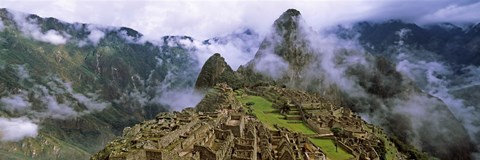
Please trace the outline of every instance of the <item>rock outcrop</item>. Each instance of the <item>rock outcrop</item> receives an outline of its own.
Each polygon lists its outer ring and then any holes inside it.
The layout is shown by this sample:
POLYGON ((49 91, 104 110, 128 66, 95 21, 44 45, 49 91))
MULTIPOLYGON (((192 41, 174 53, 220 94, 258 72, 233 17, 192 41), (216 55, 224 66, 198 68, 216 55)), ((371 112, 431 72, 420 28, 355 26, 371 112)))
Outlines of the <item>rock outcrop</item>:
POLYGON ((225 83, 218 83, 213 88, 209 90, 202 101, 200 101, 196 108, 197 111, 202 112, 212 112, 219 109, 237 109, 241 107, 241 106, 240 102, 236 99, 233 91, 231 87, 230 87, 225 83))
POLYGON ((230 66, 226 63, 224 58, 218 53, 216 53, 210 57, 205 63, 202 68, 200 73, 197 79, 195 86, 196 89, 205 91, 206 90, 213 87, 218 83, 226 83, 232 86, 238 86, 238 80, 234 72, 230 66))

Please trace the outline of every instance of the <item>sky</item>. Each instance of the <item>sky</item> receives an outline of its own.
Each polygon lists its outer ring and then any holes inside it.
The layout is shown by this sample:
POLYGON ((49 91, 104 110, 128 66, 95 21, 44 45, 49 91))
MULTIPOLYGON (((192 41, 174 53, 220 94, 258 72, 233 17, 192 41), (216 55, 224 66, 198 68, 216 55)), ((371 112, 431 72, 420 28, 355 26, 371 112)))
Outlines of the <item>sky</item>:
POLYGON ((480 22, 480 1, 464 0, 370 0, 356 0, 282 1, 278 0, 272 1, 204 1, 170 0, 166 1, 150 0, 75 0, 2 0, 0 7, 7 8, 28 13, 33 13, 43 17, 54 17, 67 22, 75 22, 99 24, 109 26, 124 26, 132 28, 144 34, 146 38, 157 39, 165 35, 187 35, 199 39, 207 39, 213 37, 225 35, 242 28, 250 28, 262 34, 266 33, 273 22, 277 18, 287 9, 294 8, 300 11, 308 24, 315 28, 321 28, 339 24, 347 24, 351 22, 367 20, 374 21, 393 19, 399 19, 419 23, 451 22, 460 24, 468 22, 473 23, 480 22))

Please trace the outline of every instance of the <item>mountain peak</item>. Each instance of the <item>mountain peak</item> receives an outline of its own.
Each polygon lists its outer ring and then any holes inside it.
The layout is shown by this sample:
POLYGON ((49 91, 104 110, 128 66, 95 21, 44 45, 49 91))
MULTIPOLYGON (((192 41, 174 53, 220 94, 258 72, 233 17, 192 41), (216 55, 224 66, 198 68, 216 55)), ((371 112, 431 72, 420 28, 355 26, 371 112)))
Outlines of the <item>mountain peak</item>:
POLYGON ((298 10, 294 9, 289 9, 283 13, 274 23, 274 25, 276 28, 277 32, 282 32, 287 31, 296 30, 298 26, 298 22, 300 18, 301 20, 301 14, 298 10))
POLYGON ((295 9, 289 9, 283 13, 280 17, 282 18, 283 17, 296 17, 301 15, 300 11, 299 11, 295 9))
POLYGON ((214 86, 218 83, 226 83, 232 85, 236 80, 234 73, 234 72, 231 68, 225 61, 225 60, 219 53, 215 53, 209 58, 207 60, 203 66, 195 84, 195 88, 202 90, 205 90, 210 88, 214 86))
POLYGON ((304 66, 309 64, 311 58, 313 58, 307 47, 306 47, 308 42, 304 36, 306 29, 301 27, 306 25, 299 11, 294 9, 288 9, 274 22, 273 27, 273 31, 265 38, 256 54, 256 58, 255 63, 261 63, 260 61, 269 60, 263 58, 265 54, 272 53, 282 58, 289 64, 292 69, 298 71, 302 70, 304 66))

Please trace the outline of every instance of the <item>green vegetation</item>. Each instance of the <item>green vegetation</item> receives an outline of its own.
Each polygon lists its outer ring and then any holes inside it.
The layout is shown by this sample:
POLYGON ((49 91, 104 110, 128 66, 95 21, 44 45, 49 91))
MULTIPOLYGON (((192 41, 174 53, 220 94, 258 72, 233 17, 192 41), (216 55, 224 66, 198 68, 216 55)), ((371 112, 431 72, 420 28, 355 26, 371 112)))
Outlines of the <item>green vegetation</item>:
MULTIPOLYGON (((38 25, 43 31, 52 30, 71 35, 65 44, 55 45, 33 39, 22 33, 5 10, 0 9, 0 18, 4 23, 5 27, 0 33, 0 97, 8 96, 16 93, 20 90, 28 92, 29 100, 32 105, 32 114, 37 111, 43 112, 46 106, 41 102, 42 98, 35 95, 40 93, 38 88, 44 89, 60 103, 66 103, 76 111, 83 111, 87 109, 86 104, 78 102, 71 94, 58 91, 55 86, 62 88, 63 82, 71 84, 73 92, 94 97, 100 102, 111 102, 123 96, 130 96, 132 92, 146 93, 149 87, 160 85, 167 85, 172 88, 193 86, 198 70, 197 66, 198 62, 193 59, 189 50, 180 46, 167 46, 167 38, 172 41, 188 39, 188 37, 164 37, 165 43, 153 44, 149 42, 143 43, 132 43, 119 33, 127 32, 130 37, 140 37, 139 32, 126 28, 102 30, 106 35, 96 45, 88 44, 81 46, 77 42, 87 40, 90 33, 87 28, 88 25, 78 24, 69 24, 52 19, 45 19, 37 17, 38 25), (20 76, 19 66, 24 69, 28 79, 23 81, 20 76)), ((7 143, 0 145, 0 159, 27 159, 33 152, 37 155, 34 159, 66 159, 70 157, 77 159, 86 159, 91 154, 102 148, 104 144, 121 133, 124 127, 133 125, 145 119, 153 118, 158 112, 168 110, 163 106, 154 104, 145 106, 134 100, 117 103, 113 103, 100 112, 94 112, 74 119, 60 120, 47 118, 41 121, 41 129, 38 137, 42 137, 15 143, 7 143)), ((7 112, 0 110, 1 117, 18 117, 27 116, 23 113, 7 112)), ((141 95, 149 98, 151 95, 141 95)))
POLYGON ((278 113, 272 112, 277 110, 272 107, 272 103, 261 97, 257 96, 248 96, 244 97, 237 97, 241 103, 245 105, 245 104, 249 102, 253 102, 255 104, 249 107, 253 110, 253 113, 259 120, 265 124, 271 129, 275 129, 274 125, 278 125, 282 127, 284 127, 294 132, 297 132, 305 134, 315 134, 315 132, 309 128, 303 123, 301 121, 295 120, 288 120, 284 119, 284 116, 278 113))
POLYGON ((388 138, 385 134, 381 134, 375 133, 376 136, 380 138, 380 139, 384 144, 385 145, 384 147, 386 151, 385 157, 387 160, 396 159, 395 156, 396 156, 398 151, 394 144, 388 140, 388 138))
POLYGON ((398 152, 407 153, 407 156, 412 157, 414 158, 412 159, 429 159, 428 154, 417 151, 413 146, 404 143, 399 140, 394 136, 390 138, 382 131, 378 132, 379 128, 371 126, 366 129, 369 132, 373 134, 380 139, 383 143, 383 145, 378 148, 376 148, 377 152, 380 154, 384 153, 385 159, 389 160, 398 159, 396 156, 398 152), (380 147, 384 149, 383 152, 380 148, 380 147))
POLYGON ((351 158, 355 158, 350 154, 344 150, 340 147, 339 146, 336 150, 335 142, 333 140, 329 139, 311 138, 308 139, 312 142, 312 143, 318 147, 322 148, 321 149, 326 155, 329 159, 336 160, 346 160, 351 158), (337 151, 338 148, 338 153, 337 151))

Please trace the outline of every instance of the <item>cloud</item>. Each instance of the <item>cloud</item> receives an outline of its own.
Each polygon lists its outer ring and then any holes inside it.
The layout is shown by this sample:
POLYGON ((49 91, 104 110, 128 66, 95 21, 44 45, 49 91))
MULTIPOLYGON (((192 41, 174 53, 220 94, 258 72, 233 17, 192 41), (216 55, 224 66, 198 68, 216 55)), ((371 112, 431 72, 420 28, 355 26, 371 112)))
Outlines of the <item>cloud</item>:
POLYGON ((3 22, 0 18, 0 32, 3 31, 4 27, 5 27, 3 22))
POLYGON ((106 108, 109 104, 110 103, 100 101, 97 94, 91 93, 86 93, 86 95, 79 93, 74 92, 72 87, 70 83, 65 82, 60 79, 57 79, 57 82, 59 82, 63 84, 63 88, 64 87, 66 92, 72 95, 72 96, 78 103, 82 104, 86 107, 86 111, 82 111, 84 112, 81 114, 84 114, 92 112, 100 111, 106 108))
POLYGON ((480 2, 475 2, 471 4, 466 4, 462 5, 458 4, 452 4, 438 10, 432 13, 425 15, 421 18, 420 19, 421 21, 426 23, 431 22, 429 23, 436 22, 440 22, 461 23, 472 23, 480 22, 480 18, 477 13, 480 9, 480 2))
POLYGON ((220 53, 224 57, 226 62, 235 70, 241 65, 243 65, 249 61, 255 54, 258 49, 261 40, 260 36, 256 33, 249 29, 240 29, 230 34, 224 35, 206 40, 202 41, 195 39, 191 39, 180 37, 169 37, 167 40, 167 46, 172 47, 180 46, 186 48, 193 53, 195 59, 199 62, 199 66, 194 66, 200 69, 206 60, 215 53, 220 53))
POLYGON ((110 103, 102 101, 96 93, 78 93, 74 91, 70 83, 65 81, 54 75, 50 75, 45 77, 49 81, 44 85, 34 81, 30 76, 28 69, 25 65, 15 65, 16 75, 23 81, 34 83, 33 87, 24 90, 20 90, 19 93, 11 93, 10 95, 0 98, 0 103, 3 108, 11 112, 17 113, 17 115, 30 117, 36 119, 52 118, 55 119, 66 119, 73 118, 94 112, 101 111, 111 104, 110 103), (85 107, 82 109, 74 109, 74 107, 80 105, 85 107), (32 107, 35 100, 38 102, 36 107, 32 107), (32 98, 28 96, 32 94, 32 98))
MULTIPOLYGON (((477 146, 475 147, 480 148, 480 110, 477 109, 478 107, 471 105, 477 103, 475 99, 479 98, 469 98, 469 96, 458 97, 451 93, 454 92, 458 92, 462 93, 464 89, 480 85, 480 77, 479 75, 480 67, 468 66, 463 68, 464 74, 455 74, 452 68, 441 61, 427 60, 417 58, 411 55, 413 51, 400 53, 397 57, 398 61, 397 70, 416 82, 419 87, 430 94, 441 99, 445 103, 456 118, 463 124, 472 140, 477 146)), ((472 94, 470 95, 473 97, 476 95, 472 94)))
POLYGON ((256 62, 254 68, 255 71, 269 76, 275 80, 277 80, 285 75, 289 68, 289 64, 281 57, 280 57, 273 53, 269 52, 268 52, 264 54, 256 62))
POLYGON ((3 108, 9 111, 15 111, 22 112, 30 108, 32 105, 29 101, 28 96, 26 91, 21 91, 21 93, 10 95, 6 97, 2 97, 0 100, 1 104, 3 104, 3 108))
POLYGON ((49 30, 45 32, 42 32, 40 26, 37 25, 37 23, 36 19, 28 18, 27 15, 19 12, 14 11, 10 13, 12 13, 16 24, 18 25, 23 34, 38 41, 47 42, 55 45, 64 44, 66 43, 68 38, 72 37, 66 33, 61 33, 55 30, 49 30))
POLYGON ((151 103, 156 103, 168 106, 171 110, 175 111, 179 111, 187 107, 195 107, 203 98, 203 94, 197 92, 192 88, 188 89, 180 89, 168 90, 161 93, 161 95, 157 96, 153 99, 152 98, 151 103))
POLYGON ((30 77, 28 70, 25 67, 25 65, 18 65, 16 66, 17 72, 16 71, 17 75, 20 79, 21 80, 29 79, 30 77))
POLYGON ((271 24, 281 13, 290 8, 295 8, 301 11, 307 21, 315 28, 321 28, 338 24, 366 20, 381 20, 397 18, 413 21, 440 21, 449 20, 459 22, 473 22, 478 21, 479 17, 475 15, 475 11, 479 9, 478 2, 466 0, 420 1, 414 3, 398 0, 383 1, 374 3, 360 0, 356 1, 289 1, 285 0, 279 1, 231 1, 219 3, 215 1, 156 1, 152 0, 138 1, 121 0, 117 1, 87 1, 64 1, 60 0, 38 1, 18 1, 8 0, 3 2, 0 7, 5 7, 25 12, 38 14, 42 16, 49 16, 59 18, 68 22, 79 22, 99 24, 111 26, 126 26, 137 30, 144 34, 150 39, 157 39, 165 35, 186 35, 202 39, 228 34, 241 27, 249 27, 263 34, 267 33, 271 24))
POLYGON ((88 36, 88 40, 94 44, 95 45, 97 45, 101 39, 105 36, 105 33, 102 31, 97 27, 93 25, 88 25, 88 27, 87 27, 90 32, 90 34, 88 36))
POLYGON ((0 116, 0 140, 3 141, 18 141, 28 137, 36 137, 38 134, 38 125, 30 121, 29 119, 25 118, 1 118, 0 116))

